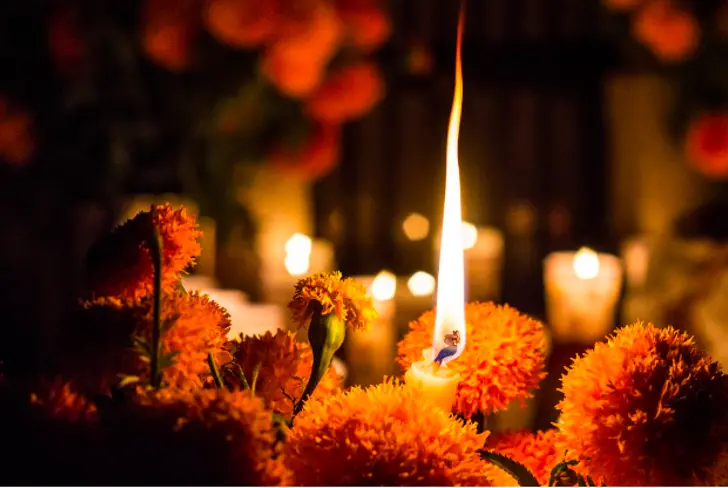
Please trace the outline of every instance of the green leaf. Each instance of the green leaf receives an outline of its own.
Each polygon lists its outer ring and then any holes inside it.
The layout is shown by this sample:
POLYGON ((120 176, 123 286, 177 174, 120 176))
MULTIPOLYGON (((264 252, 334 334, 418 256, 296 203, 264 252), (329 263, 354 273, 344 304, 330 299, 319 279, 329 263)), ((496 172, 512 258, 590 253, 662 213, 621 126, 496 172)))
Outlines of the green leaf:
POLYGON ((577 480, 578 486, 588 486, 586 481, 582 475, 577 475, 577 480))
POLYGON ((478 452, 481 458, 497 466, 506 472, 516 480, 519 486, 536 487, 542 486, 526 466, 506 456, 493 451, 483 450, 479 450, 478 452))
POLYGON ((160 371, 174 364, 174 360, 179 353, 179 351, 174 351, 169 353, 161 355, 159 363, 160 371))
POLYGON ((161 326, 161 332, 167 332, 176 322, 180 317, 180 316, 181 315, 177 314, 172 316, 163 322, 161 326))
POLYGON ((587 474, 586 478, 588 486, 598 486, 592 478, 588 475, 587 474))

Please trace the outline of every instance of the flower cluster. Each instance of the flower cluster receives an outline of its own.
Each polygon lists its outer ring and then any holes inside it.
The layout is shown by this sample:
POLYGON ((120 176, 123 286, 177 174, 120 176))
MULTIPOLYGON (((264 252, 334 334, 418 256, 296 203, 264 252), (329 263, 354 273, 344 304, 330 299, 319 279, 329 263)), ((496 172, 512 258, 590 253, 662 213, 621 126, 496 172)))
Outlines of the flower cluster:
MULTIPOLYGON (((546 356, 546 336, 543 324, 520 313, 511 307, 496 305, 492 303, 468 303, 465 310, 467 346, 458 360, 450 362, 447 366, 460 375, 460 380, 454 407, 455 411, 469 418, 479 412, 487 414, 504 409, 512 400, 530 398, 544 376, 544 364, 546 356)), ((435 326, 435 310, 430 310, 410 324, 410 331, 398 345, 398 362, 405 371, 415 362, 422 360, 422 351, 431 347, 435 326)))
MULTIPOLYGON (((562 399, 556 428, 541 432, 519 431, 491 435, 477 419, 530 396, 543 377, 546 346, 544 325, 512 308, 491 303, 470 303, 465 310, 467 345, 463 353, 446 366, 458 374, 452 414, 422 397, 432 393, 392 378, 367 388, 344 388, 330 361, 349 331, 365 328, 377 316, 363 286, 339 273, 317 274, 298 281, 290 306, 297 326, 308 329, 309 344, 298 342, 293 331, 227 340, 231 317, 209 297, 174 285, 196 251, 194 221, 167 206, 141 213, 102 242, 95 260, 97 283, 62 334, 60 359, 50 375, 0 376, 0 429, 8 446, 6 479, 43 484, 106 485, 111 480, 124 485, 416 485, 450 486, 587 485, 713 485, 728 482, 728 378, 685 332, 639 323, 624 327, 575 360, 561 380, 562 399), (13 469, 27 459, 37 459, 45 469, 29 474, 13 469), (150 291, 146 285, 161 272, 166 286, 150 291), (148 268, 153 253, 165 266, 148 268), (163 242, 146 239, 156 229, 163 242)), ((410 324, 410 331, 399 344, 399 363, 407 369, 431 343, 436 312, 430 310, 410 324)))
POLYGON ((602 0, 605 6, 627 22, 632 37, 659 61, 669 67, 668 78, 676 87, 675 121, 680 122, 684 136, 681 142, 687 159, 694 169, 711 179, 724 180, 728 177, 728 132, 726 120, 726 90, 722 72, 717 66, 726 55, 728 31, 728 3, 721 0, 710 2, 691 0, 602 0))

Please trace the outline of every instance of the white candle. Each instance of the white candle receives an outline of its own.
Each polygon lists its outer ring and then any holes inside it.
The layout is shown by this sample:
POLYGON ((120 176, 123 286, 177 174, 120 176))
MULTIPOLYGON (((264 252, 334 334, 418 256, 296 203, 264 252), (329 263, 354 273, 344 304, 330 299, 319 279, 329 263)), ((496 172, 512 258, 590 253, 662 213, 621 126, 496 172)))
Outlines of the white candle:
MULTIPOLYGON (((501 274, 503 263, 504 237, 502 231, 494 227, 479 227, 467 222, 462 222, 462 233, 466 279, 466 294, 469 301, 478 301, 499 300, 501 295, 501 274)), ((439 261, 439 239, 436 239, 435 253, 439 261)))
POLYGON ((645 236, 636 236, 627 239, 622 243, 621 250, 621 254, 625 267, 626 283, 629 290, 640 289, 644 287, 647 277, 652 244, 649 238, 645 236))
POLYGON ((396 306, 395 301, 395 296, 397 292, 397 277, 388 271, 383 271, 375 276, 368 276, 356 277, 363 285, 367 286, 368 292, 373 299, 373 304, 379 315, 378 319, 374 321, 369 329, 364 331, 352 331, 347 333, 346 348, 346 355, 349 366, 349 378, 353 384, 367 385, 381 382, 384 376, 393 374, 395 365, 397 330, 395 323, 396 306))
POLYGON ((554 341, 589 343, 602 337, 614 327, 614 315, 622 284, 622 267, 618 257, 607 254, 598 254, 588 249, 584 248, 577 252, 559 252, 550 254, 544 261, 544 278, 546 293, 546 309, 548 322, 551 327, 554 341))

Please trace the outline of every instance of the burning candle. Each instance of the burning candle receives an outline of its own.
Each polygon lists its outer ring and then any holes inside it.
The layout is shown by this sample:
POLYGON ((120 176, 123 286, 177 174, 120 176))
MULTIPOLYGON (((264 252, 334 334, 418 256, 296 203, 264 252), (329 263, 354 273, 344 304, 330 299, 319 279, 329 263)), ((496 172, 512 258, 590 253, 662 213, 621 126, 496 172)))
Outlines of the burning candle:
POLYGON ((448 369, 446 364, 455 359, 461 354, 466 342, 464 269, 462 219, 458 154, 458 140, 463 92, 461 50, 464 21, 464 9, 461 3, 458 25, 456 57, 455 89, 447 141, 445 202, 441 237, 436 298, 437 302, 435 326, 432 349, 423 350, 423 361, 414 363, 405 375, 405 382, 413 388, 419 390, 423 399, 447 412, 451 411, 455 398, 460 376, 448 369))
POLYGON ((547 317, 555 340, 562 342, 591 343, 609 332, 614 325, 614 315, 622 284, 622 267, 618 258, 609 254, 599 254, 589 248, 583 248, 576 252, 562 252, 549 254, 544 262, 544 277, 546 292, 546 305, 547 317))

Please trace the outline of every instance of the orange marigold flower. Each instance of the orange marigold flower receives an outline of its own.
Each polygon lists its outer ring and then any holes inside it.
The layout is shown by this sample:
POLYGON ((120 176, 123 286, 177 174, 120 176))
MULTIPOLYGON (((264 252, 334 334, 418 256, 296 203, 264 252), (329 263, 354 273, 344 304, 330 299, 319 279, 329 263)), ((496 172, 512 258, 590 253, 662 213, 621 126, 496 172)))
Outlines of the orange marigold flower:
POLYGON ((26 113, 19 110, 13 109, 5 98, 0 95, 0 160, 15 165, 23 165, 32 157, 34 150, 34 143, 31 131, 31 117, 26 113))
MULTIPOLYGON (((101 299, 85 303, 68 334, 64 363, 78 383, 84 385, 84 389, 101 393, 118 384, 123 377, 138 377, 141 382, 149 381, 149 354, 144 348, 151 344, 153 324, 153 296, 149 295, 139 301, 108 299, 101 299)), ((184 390, 202 387, 209 372, 207 354, 221 355, 227 348, 226 335, 230 327, 230 318, 226 311, 204 294, 178 292, 163 298, 161 316, 163 328, 161 339, 161 355, 170 357, 171 364, 163 368, 163 382, 171 387, 184 390)))
POLYGON ((381 46, 391 35, 392 27, 389 18, 378 1, 366 0, 338 0, 337 9, 345 25, 348 38, 352 45, 365 51, 371 51, 381 46))
POLYGON ((192 46, 199 28, 199 0, 145 0, 142 12, 142 46, 148 57, 160 65, 170 70, 177 71, 185 69, 190 65, 192 57, 192 46))
POLYGON ((222 43, 241 48, 253 48, 261 45, 271 39, 275 32, 278 22, 278 6, 276 0, 207 0, 204 12, 204 22, 207 29, 214 37, 222 43))
POLYGON ((274 151, 269 157, 269 164, 288 173, 294 173, 307 180, 311 181, 316 180, 326 175, 335 167, 339 160, 341 147, 341 126, 333 124, 316 124, 300 147, 292 148, 281 148, 274 151))
POLYGON ((685 151, 689 162, 699 171, 710 178, 721 179, 728 178, 728 113, 715 113, 701 114, 690 122, 685 140, 685 151))
POLYGON ((422 408, 421 400, 415 390, 388 382, 367 389, 356 387, 336 395, 308 401, 289 434, 284 449, 286 463, 292 470, 296 485, 328 486, 489 486, 484 474, 486 465, 476 452, 484 446, 488 433, 478 434, 476 424, 463 423, 438 408, 422 408))
POLYGON ((696 18, 690 13, 682 9, 672 0, 653 0, 636 13, 632 27, 635 37, 646 46, 661 60, 667 62, 678 62, 683 60, 695 51, 698 45, 700 37, 700 28, 696 18))
MULTIPOLYGON (((296 341, 295 332, 277 331, 275 335, 268 332, 264 335, 242 337, 235 345, 234 360, 236 365, 240 366, 249 384, 255 376, 255 371, 258 370, 255 386, 255 395, 263 400, 267 408, 286 417, 291 417, 295 401, 300 398, 311 372, 313 360, 313 355, 309 344, 296 341)), ((341 378, 332 366, 330 367, 315 390, 313 398, 326 397, 341 388, 341 378)), ((229 379, 238 386, 239 380, 235 377, 236 367, 233 367, 229 379)))
MULTIPOLYGON (((559 463, 564 460, 564 452, 558 450, 556 444, 557 432, 554 428, 544 431, 539 431, 535 433, 528 431, 515 431, 498 434, 489 438, 486 448, 504 455, 522 464, 530 470, 542 486, 548 486, 552 469, 559 463)), ((494 465, 490 465, 487 469, 487 477, 493 481, 494 486, 519 486, 514 478, 494 465)))
POLYGON ((333 312, 348 327, 355 330, 360 330, 368 328, 378 315, 374 307, 371 297, 367 295, 367 290, 362 284, 352 278, 342 279, 341 273, 337 271, 330 273, 321 273, 299 280, 296 286, 294 295, 288 306, 293 314, 293 318, 300 328, 307 325, 313 312, 312 306, 315 302, 321 309, 321 314, 325 315, 333 312))
POLYGON ((560 447, 579 457, 580 462, 596 480, 600 479, 612 486, 661 486, 714 485, 720 481, 728 452, 728 378, 722 372, 719 365, 697 347, 692 337, 671 327, 660 329, 651 324, 637 323, 623 328, 575 360, 562 379, 563 400, 559 404, 560 447))
POLYGON ((362 116, 373 108, 382 98, 384 94, 384 84, 380 71, 373 62, 360 62, 346 67, 334 73, 317 91, 306 103, 306 110, 310 116, 317 120, 328 123, 341 123, 362 116))
POLYGON ((284 24, 277 39, 264 54, 261 60, 261 68, 263 73, 280 92, 292 98, 303 98, 313 93, 320 84, 327 64, 339 47, 343 31, 341 21, 329 3, 316 2, 310 6, 305 3, 291 2, 282 14, 284 24))
MULTIPOLYGON (((546 355, 546 338, 543 324, 518 312, 514 308, 487 303, 473 302, 465 306, 467 344, 459 358, 447 364, 449 368, 461 376, 453 410, 469 418, 479 411, 486 414, 502 410, 513 400, 531 398, 540 381, 545 377, 544 366, 546 355)), ((413 362, 422 361, 423 350, 431 348, 435 321, 435 310, 424 313, 419 319, 409 323, 410 330, 398 346, 398 362, 404 370, 409 369, 413 362)))
POLYGON ((246 392, 231 392, 225 389, 215 390, 200 390, 186 393, 165 389, 155 392, 140 392, 134 400, 127 402, 107 420, 108 448, 117 465, 130 467, 108 473, 119 484, 186 485, 251 486, 290 485, 289 475, 283 464, 276 445, 276 432, 273 425, 271 412, 265 410, 261 401, 246 392))
POLYGON ((96 243, 89 251, 86 261, 86 281, 88 290, 93 297, 140 298, 153 290, 154 268, 148 245, 153 228, 157 228, 163 242, 163 285, 166 290, 172 290, 177 284, 181 275, 187 267, 191 265, 200 254, 201 250, 198 238, 202 235, 194 218, 188 215, 184 207, 175 211, 169 203, 161 206, 152 206, 150 211, 140 213, 120 226, 96 243))

